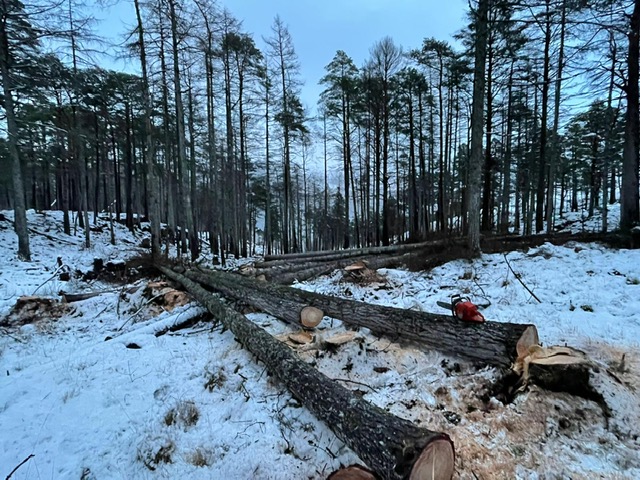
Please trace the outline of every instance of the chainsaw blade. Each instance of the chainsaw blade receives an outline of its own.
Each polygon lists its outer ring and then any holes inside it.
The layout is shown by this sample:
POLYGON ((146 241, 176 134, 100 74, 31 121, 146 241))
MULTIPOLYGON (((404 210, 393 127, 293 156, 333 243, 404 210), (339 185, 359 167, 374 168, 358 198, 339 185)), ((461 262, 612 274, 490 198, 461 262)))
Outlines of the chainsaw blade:
POLYGON ((452 308, 453 307, 451 303, 444 302, 440 301, 436 301, 437 305, 441 307, 446 309, 451 310, 452 308))

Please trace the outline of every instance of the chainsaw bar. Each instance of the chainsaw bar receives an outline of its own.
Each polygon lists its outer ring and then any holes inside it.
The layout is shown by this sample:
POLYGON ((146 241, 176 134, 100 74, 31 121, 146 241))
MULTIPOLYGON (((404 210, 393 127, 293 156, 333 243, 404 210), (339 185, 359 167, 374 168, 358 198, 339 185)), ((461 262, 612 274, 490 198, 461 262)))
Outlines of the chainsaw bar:
POLYGON ((450 310, 452 310, 453 306, 451 303, 449 303, 441 301, 436 301, 437 305, 443 308, 450 310))
MULTIPOLYGON (((450 310, 452 310, 453 306, 451 302, 436 301, 437 305, 443 308, 450 310)), ((490 306, 490 302, 489 302, 481 304, 477 304, 478 308, 482 309, 486 308, 490 306)))

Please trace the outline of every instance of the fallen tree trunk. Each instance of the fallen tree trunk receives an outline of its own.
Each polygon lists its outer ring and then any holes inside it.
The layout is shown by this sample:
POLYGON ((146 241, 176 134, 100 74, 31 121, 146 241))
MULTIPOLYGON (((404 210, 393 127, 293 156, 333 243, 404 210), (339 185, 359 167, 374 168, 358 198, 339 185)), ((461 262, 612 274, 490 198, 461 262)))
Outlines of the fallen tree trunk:
MULTIPOLYGON (((328 263, 312 264, 307 267, 300 269, 295 268, 289 271, 281 269, 277 270, 268 269, 260 273, 268 280, 284 285, 293 283, 296 281, 304 281, 348 266, 361 257, 341 260, 328 263)), ((368 259, 368 266, 372 269, 398 267, 409 261, 411 254, 405 254, 400 256, 387 256, 373 257, 368 259)))
POLYGON ((377 247, 369 247, 358 249, 336 250, 315 251, 309 252, 275 255, 267 255, 263 258, 265 262, 278 261, 291 261, 301 259, 319 259, 323 257, 327 257, 346 258, 358 256, 367 256, 381 254, 387 254, 404 253, 423 249, 432 245, 445 244, 450 241, 449 237, 444 239, 432 240, 424 242, 409 244, 405 244, 377 247))
POLYGON ((158 266, 159 270, 168 277, 179 282, 201 303, 234 334, 240 343, 266 365, 267 369, 283 383, 299 401, 319 418, 377 474, 383 479, 451 479, 454 469, 454 450, 452 441, 446 434, 432 431, 419 427, 408 421, 397 417, 366 401, 327 377, 303 361, 288 347, 275 339, 265 331, 224 304, 217 295, 212 294, 196 283, 166 267, 158 266))
MULTIPOLYGON (((254 276, 264 275, 268 279, 284 284, 297 280, 302 281, 338 268, 342 268, 354 261, 365 260, 372 262, 379 262, 379 266, 371 268, 383 268, 404 264, 412 270, 427 270, 455 259, 471 257, 466 245, 466 240, 460 236, 415 244, 337 251, 310 252, 302 254, 293 254, 265 257, 265 261, 257 263, 252 271, 254 276)), ((624 246, 629 243, 628 239, 617 234, 605 233, 589 233, 581 234, 562 233, 549 235, 545 234, 524 236, 514 235, 486 236, 481 239, 483 253, 498 253, 539 246, 547 242, 557 245, 561 245, 569 241, 586 242, 602 241, 615 246, 624 246)))
POLYGON ((292 324, 300 325, 299 312, 306 306, 318 307, 327 316, 341 320, 350 325, 369 328, 372 332, 386 336, 395 341, 413 341, 430 349, 477 363, 497 366, 505 368, 510 366, 517 357, 516 345, 527 329, 536 329, 533 325, 491 322, 479 323, 462 322, 450 316, 369 304, 256 281, 231 274, 209 270, 205 272, 190 270, 184 274, 189 278, 219 291, 233 298, 240 298, 251 305, 292 324))

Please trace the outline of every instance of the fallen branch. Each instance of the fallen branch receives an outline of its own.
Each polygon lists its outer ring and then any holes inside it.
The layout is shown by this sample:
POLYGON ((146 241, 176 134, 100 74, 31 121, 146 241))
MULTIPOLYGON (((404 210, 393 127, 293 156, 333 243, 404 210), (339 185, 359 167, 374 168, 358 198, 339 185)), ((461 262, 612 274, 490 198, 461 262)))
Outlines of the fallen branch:
POLYGON ((397 417, 355 395, 349 390, 333 381, 299 358, 289 347, 275 339, 264 330, 227 306, 220 298, 189 279, 165 267, 158 266, 162 273, 183 285, 195 299, 201 303, 234 334, 239 342, 265 364, 267 369, 284 384, 297 399, 320 419, 374 471, 384 479, 419 479, 428 478, 451 479, 454 469, 454 451, 453 444, 448 435, 419 427, 409 421, 397 417))
POLYGON ((27 457, 11 471, 8 475, 5 480, 10 480, 10 479, 15 472, 23 465, 28 461, 36 455, 33 454, 31 454, 27 457))
POLYGON ((80 293, 66 293, 62 294, 63 301, 67 303, 71 303, 85 300, 89 299, 108 293, 114 293, 118 290, 103 290, 103 291, 80 293))
POLYGON ((36 288, 32 294, 32 296, 42 287, 57 276, 61 269, 65 268, 65 266, 68 270, 70 268, 65 264, 60 264, 56 270, 54 271, 53 275, 40 285, 36 288))
POLYGON ((206 322, 211 320, 211 316, 209 312, 206 312, 199 315, 188 318, 175 323, 172 325, 165 327, 160 330, 155 332, 155 337, 159 337, 169 332, 175 332, 183 329, 188 328, 202 321, 206 322))
POLYGON ((514 276, 525 289, 529 292, 532 297, 540 303, 542 303, 542 302, 521 279, 519 274, 516 273, 511 266, 511 265, 507 258, 507 253, 503 254, 503 255, 508 266, 508 267, 513 274, 514 276))
POLYGON ((166 294, 163 292, 161 293, 156 295, 149 299, 149 300, 139 307, 140 308, 125 320, 125 322, 115 331, 121 331, 124 326, 132 319, 136 316, 148 305, 158 298, 162 297, 166 294))

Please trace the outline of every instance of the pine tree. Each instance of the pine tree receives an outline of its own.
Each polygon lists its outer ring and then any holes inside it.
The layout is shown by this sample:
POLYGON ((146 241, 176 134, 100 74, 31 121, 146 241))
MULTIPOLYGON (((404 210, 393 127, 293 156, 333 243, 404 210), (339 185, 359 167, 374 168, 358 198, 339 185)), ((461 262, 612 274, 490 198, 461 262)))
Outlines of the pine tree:
POLYGON ((28 262, 31 258, 26 214, 25 191, 24 193, 21 154, 18 139, 20 135, 16 114, 14 99, 16 85, 20 83, 21 70, 28 66, 39 48, 39 40, 23 4, 18 0, 0 0, 0 74, 2 85, 7 126, 7 141, 8 151, 11 161, 15 218, 14 226, 18 237, 18 256, 28 262))

